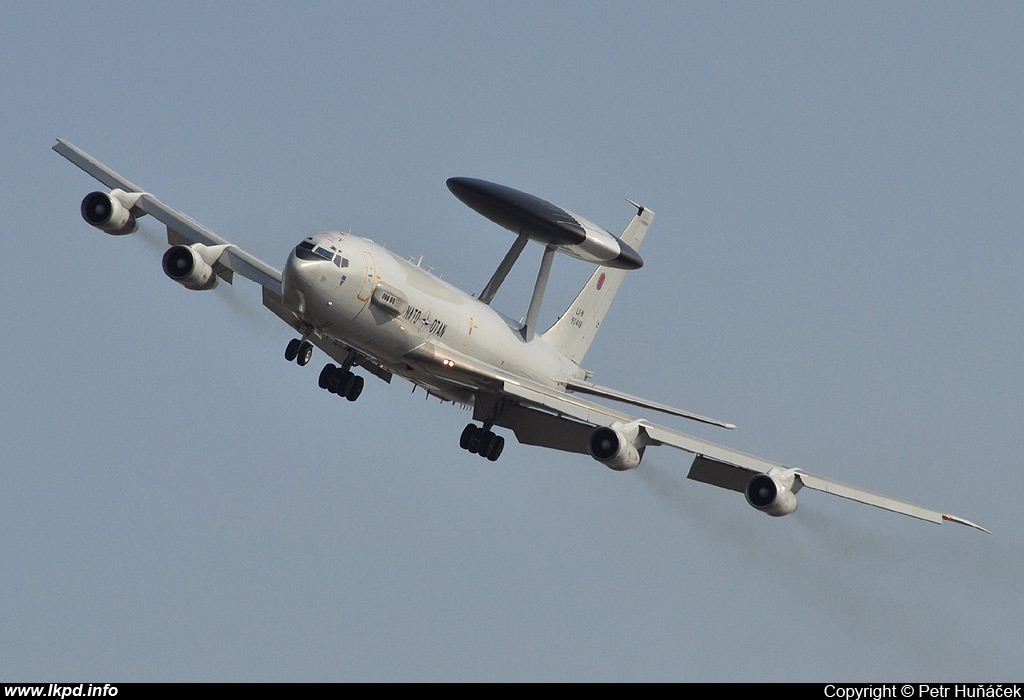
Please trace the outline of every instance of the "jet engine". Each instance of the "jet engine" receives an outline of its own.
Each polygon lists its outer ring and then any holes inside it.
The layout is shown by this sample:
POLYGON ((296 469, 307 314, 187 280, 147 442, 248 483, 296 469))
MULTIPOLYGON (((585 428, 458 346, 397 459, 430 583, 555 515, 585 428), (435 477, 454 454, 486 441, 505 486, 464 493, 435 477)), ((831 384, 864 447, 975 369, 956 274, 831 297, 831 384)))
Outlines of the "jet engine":
POLYGON ((108 193, 97 191, 86 195, 81 204, 81 214, 84 220, 91 225, 102 230, 111 235, 127 235, 135 232, 138 228, 136 217, 145 214, 135 209, 135 205, 142 193, 127 193, 119 189, 115 189, 108 193))
POLYGON ((799 481, 794 489, 795 476, 793 470, 785 470, 773 469, 769 472, 755 475, 748 482, 745 489, 745 495, 748 502, 752 507, 774 517, 779 517, 793 513, 797 508, 797 500, 794 491, 799 489, 799 481))
POLYGON ((178 245, 173 246, 164 253, 162 260, 162 266, 165 274, 173 280, 191 290, 209 290, 216 287, 218 278, 213 267, 219 257, 228 246, 222 245, 209 247, 201 244, 195 244, 191 246, 178 245))
POLYGON ((636 422, 626 425, 618 422, 609 427, 598 427, 592 432, 588 442, 588 449, 590 453, 596 460, 617 471, 624 471, 636 468, 640 463, 645 446, 640 434, 639 426, 636 422))

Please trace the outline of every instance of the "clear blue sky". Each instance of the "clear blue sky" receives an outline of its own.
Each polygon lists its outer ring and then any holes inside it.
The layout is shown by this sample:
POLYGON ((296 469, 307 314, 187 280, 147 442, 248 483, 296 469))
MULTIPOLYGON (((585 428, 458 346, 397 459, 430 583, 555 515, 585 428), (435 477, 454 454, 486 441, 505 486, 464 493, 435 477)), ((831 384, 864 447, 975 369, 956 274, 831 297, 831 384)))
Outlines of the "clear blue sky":
MULTIPOLYGON (((6 2, 0 27, 0 95, 4 228, 0 446, 0 680, 191 681, 375 681, 1020 680, 1024 615, 1021 497, 1024 211, 1024 7, 1018 3, 457 3, 68 3, 6 2), (317 371, 283 361, 289 330, 259 304, 259 288, 244 281, 208 294, 185 291, 160 273, 161 229, 149 221, 137 237, 109 238, 79 220, 79 200, 97 184, 49 150, 57 136, 69 139, 143 187, 278 267, 297 240, 322 229, 348 229, 416 257, 462 288, 481 290, 512 237, 461 204, 444 187, 449 176, 483 177, 539 195, 617 232, 632 215, 626 196, 658 212, 643 250, 648 265, 629 277, 586 362, 598 382, 739 424, 733 433, 666 421, 746 451, 974 519, 995 533, 933 525, 806 491, 794 516, 773 520, 749 508, 740 495, 685 480, 687 454, 651 449, 639 471, 616 474, 587 458, 512 444, 494 465, 457 448, 468 413, 412 393, 407 383, 369 380, 359 403, 342 405, 315 386, 317 371)), ((544 314, 552 320, 588 275, 588 266, 560 257, 544 314)), ((494 302, 512 316, 524 315, 539 251, 533 251, 494 302)))

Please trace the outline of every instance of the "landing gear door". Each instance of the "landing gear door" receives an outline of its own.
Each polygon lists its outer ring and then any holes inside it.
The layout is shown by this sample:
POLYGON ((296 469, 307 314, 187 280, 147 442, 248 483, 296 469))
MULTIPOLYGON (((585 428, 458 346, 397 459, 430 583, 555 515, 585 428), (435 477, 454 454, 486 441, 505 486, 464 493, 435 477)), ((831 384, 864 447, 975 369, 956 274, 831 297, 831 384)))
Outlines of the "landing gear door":
POLYGON ((362 285, 357 295, 358 300, 365 302, 372 296, 375 282, 375 264, 372 254, 368 251, 363 251, 365 267, 365 274, 362 285))

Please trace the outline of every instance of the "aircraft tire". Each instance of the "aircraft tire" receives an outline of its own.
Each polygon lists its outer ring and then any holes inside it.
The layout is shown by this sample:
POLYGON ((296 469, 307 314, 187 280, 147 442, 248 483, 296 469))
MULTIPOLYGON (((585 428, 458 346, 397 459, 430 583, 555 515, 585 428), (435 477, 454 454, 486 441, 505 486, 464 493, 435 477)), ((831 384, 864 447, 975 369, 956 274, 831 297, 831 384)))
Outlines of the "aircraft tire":
POLYGON ((346 397, 351 389, 355 379, 355 375, 350 371, 344 371, 340 370, 335 374, 336 378, 333 383, 333 389, 332 393, 334 393, 341 397, 346 397))
POLYGON ((296 360, 299 353, 301 342, 299 339, 294 338, 288 342, 285 352, 285 359, 289 362, 296 360))
POLYGON ((494 444, 497 437, 492 431, 481 431, 480 441, 476 452, 482 457, 486 458, 489 452, 494 444))
POLYGON ((329 390, 331 380, 337 369, 337 367, 331 363, 327 363, 324 367, 321 372, 318 379, 318 384, 321 389, 329 390))
POLYGON ((470 448, 471 440, 477 431, 480 430, 475 424, 469 422, 464 429, 460 437, 460 447, 463 449, 468 451, 470 448))
POLYGON ((296 361, 299 366, 305 366, 312 359, 313 351, 313 345, 307 341, 303 341, 300 345, 296 359, 296 361))
POLYGON ((490 461, 494 462, 499 458, 503 450, 505 441, 503 437, 498 435, 494 435, 494 439, 492 440, 488 452, 487 450, 486 458, 490 461))
POLYGON ((345 395, 346 399, 351 402, 356 401, 362 392, 364 385, 364 381, 363 376, 353 375, 352 380, 345 395))

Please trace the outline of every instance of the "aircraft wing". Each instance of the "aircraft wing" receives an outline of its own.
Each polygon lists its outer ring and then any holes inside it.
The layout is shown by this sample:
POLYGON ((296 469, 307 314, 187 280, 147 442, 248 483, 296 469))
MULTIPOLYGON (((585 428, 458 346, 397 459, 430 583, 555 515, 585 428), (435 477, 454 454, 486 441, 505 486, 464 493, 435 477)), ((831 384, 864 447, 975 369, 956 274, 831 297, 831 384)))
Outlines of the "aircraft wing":
POLYGON ((634 423, 643 445, 669 445, 696 455, 687 478, 735 491, 744 492, 752 477, 761 474, 776 475, 792 479, 794 493, 803 486, 860 502, 867 505, 935 523, 954 522, 988 532, 985 528, 966 519, 913 504, 908 501, 854 486, 796 469, 750 454, 628 416, 577 396, 565 395, 549 388, 506 382, 503 390, 524 403, 534 405, 586 424, 610 427, 617 423, 624 427, 634 423))
MULTIPOLYGON (((655 425, 645 425, 644 430, 654 444, 670 445, 697 455, 688 475, 691 479, 733 490, 744 492, 751 476, 757 473, 771 474, 777 470, 784 472, 791 468, 655 425), (742 487, 737 482, 737 475, 742 477, 742 487)), ((810 473, 796 468, 793 473, 794 481, 805 487, 883 509, 940 524, 946 521, 959 523, 989 533, 987 529, 963 518, 810 473)))
MULTIPOLYGON (((465 386, 480 388, 473 418, 484 421, 488 412, 501 405, 500 416, 494 424, 513 429, 519 442, 575 452, 590 453, 588 442, 596 428, 607 428, 623 432, 642 450, 649 446, 668 445, 695 455, 687 478, 744 493, 755 476, 766 475, 786 484, 794 494, 804 487, 850 499, 867 505, 935 523, 954 522, 988 532, 985 528, 966 519, 794 468, 655 424, 575 395, 520 378, 508 377, 491 367, 461 365, 465 386)), ((424 347, 417 359, 448 368, 453 365, 440 363, 441 355, 452 353, 424 347)), ((459 382, 449 371, 437 370, 437 377, 459 382)), ((637 399, 637 405, 644 405, 643 399, 637 399)), ((621 396, 608 396, 620 400, 621 396)))
POLYGON ((238 273, 280 296, 281 292, 281 272, 253 255, 230 243, 197 222, 167 205, 67 141, 59 139, 53 150, 109 188, 117 188, 127 193, 140 195, 135 205, 141 214, 151 215, 166 226, 168 242, 172 245, 187 245, 198 243, 208 246, 228 245, 217 260, 216 271, 227 282, 232 282, 232 273, 238 273))
MULTIPOLYGON (((217 259, 214 268, 219 277, 231 284, 235 273, 262 285, 263 304, 290 326, 301 332, 301 324, 297 316, 285 306, 282 296, 282 275, 280 271, 251 254, 226 240, 190 217, 172 208, 72 144, 59 138, 53 150, 109 188, 121 190, 130 195, 140 194, 132 210, 139 215, 149 215, 166 226, 168 244, 173 245, 190 245, 198 243, 207 246, 227 246, 217 259)), ((333 339, 314 333, 308 339, 339 363, 346 361, 353 349, 333 339)), ((357 352, 357 364, 389 383, 392 375, 371 358, 357 352)))

